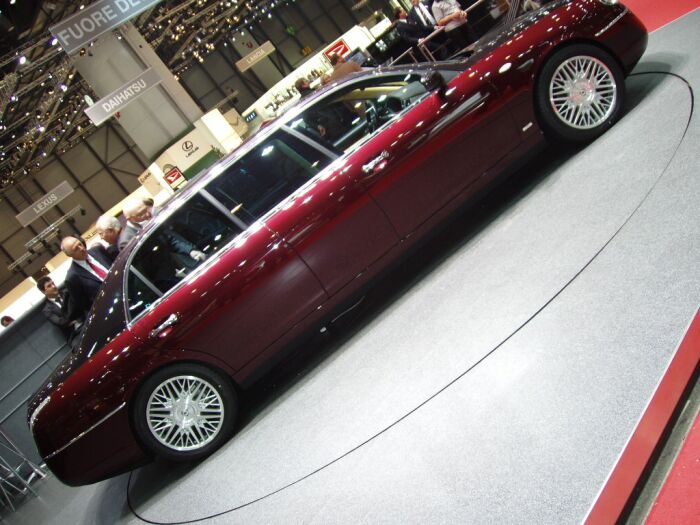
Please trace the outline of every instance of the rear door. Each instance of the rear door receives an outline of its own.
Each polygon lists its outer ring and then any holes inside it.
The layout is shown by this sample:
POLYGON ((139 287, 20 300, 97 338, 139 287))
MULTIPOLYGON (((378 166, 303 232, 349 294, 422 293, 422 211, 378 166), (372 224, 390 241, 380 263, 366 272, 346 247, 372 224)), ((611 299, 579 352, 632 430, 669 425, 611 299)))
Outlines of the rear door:
POLYGON ((470 71, 443 70, 439 73, 444 81, 451 83, 441 92, 428 92, 421 82, 421 76, 418 72, 378 75, 356 81, 324 99, 298 117, 290 120, 289 127, 312 138, 343 157, 343 173, 350 177, 354 186, 369 194, 388 218, 400 238, 406 237, 443 207, 477 180, 519 143, 514 122, 506 108, 499 102, 487 77, 472 75, 470 71))

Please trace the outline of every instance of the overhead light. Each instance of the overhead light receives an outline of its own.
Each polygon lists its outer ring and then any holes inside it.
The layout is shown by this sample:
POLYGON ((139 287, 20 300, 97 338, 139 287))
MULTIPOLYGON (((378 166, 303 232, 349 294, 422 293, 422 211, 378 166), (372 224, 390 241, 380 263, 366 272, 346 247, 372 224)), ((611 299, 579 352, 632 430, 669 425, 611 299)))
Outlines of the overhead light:
POLYGON ((19 64, 22 65, 26 64, 27 60, 26 56, 22 55, 18 60, 19 64))
POLYGON ((53 46, 57 44, 58 43, 58 39, 55 37, 51 40, 50 44, 53 46))

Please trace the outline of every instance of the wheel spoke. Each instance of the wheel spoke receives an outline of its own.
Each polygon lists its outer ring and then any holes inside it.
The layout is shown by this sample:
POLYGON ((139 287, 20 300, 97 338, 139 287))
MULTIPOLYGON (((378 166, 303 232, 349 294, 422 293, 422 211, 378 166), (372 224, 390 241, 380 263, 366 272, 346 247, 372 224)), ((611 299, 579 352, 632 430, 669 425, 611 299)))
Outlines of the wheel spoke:
POLYGON ((220 394, 212 384, 202 378, 194 376, 177 376, 164 381, 152 392, 147 405, 147 423, 155 439, 167 448, 177 451, 195 450, 204 446, 217 436, 222 427, 225 416, 223 402, 220 394))
POLYGON ((611 70, 603 61, 591 56, 575 56, 563 61, 555 70, 550 81, 549 90, 549 100, 554 113, 564 124, 577 129, 592 129, 604 123, 610 116, 615 108, 617 97, 617 87, 615 79, 611 70))

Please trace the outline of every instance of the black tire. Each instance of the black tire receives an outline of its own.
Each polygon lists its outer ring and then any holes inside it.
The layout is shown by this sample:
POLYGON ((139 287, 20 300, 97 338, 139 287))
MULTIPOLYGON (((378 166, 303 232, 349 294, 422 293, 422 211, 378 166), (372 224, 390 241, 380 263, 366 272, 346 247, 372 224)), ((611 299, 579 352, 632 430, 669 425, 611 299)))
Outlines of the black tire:
POLYGON ((576 143, 590 142, 605 132, 620 118, 624 106, 626 95, 624 76, 622 69, 615 58, 607 52, 595 46, 587 44, 574 44, 556 51, 547 61, 542 69, 535 87, 535 104, 541 126, 546 136, 555 142, 576 143), (586 77, 585 66, 589 66, 598 73, 595 77, 600 83, 586 77), (569 77, 575 78, 577 69, 579 74, 583 74, 584 78, 569 81, 569 77))
POLYGON ((226 375, 201 364, 179 363, 161 369, 145 380, 134 399, 133 414, 134 428, 141 442, 149 452, 157 457, 172 461, 196 461, 208 456, 226 442, 233 432, 238 409, 237 395, 231 381, 226 375))

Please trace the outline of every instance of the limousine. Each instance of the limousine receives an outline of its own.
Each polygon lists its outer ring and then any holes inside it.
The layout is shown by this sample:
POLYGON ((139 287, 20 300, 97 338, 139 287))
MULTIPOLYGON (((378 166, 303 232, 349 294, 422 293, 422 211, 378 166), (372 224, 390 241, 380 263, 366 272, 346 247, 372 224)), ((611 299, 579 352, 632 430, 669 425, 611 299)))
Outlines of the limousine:
POLYGON ((647 31, 634 14, 613 0, 555 0, 532 12, 502 15, 497 28, 483 36, 465 58, 443 62, 374 68, 344 78, 309 96, 181 191, 118 256, 90 312, 79 346, 57 369, 29 403, 28 422, 43 459, 60 480, 71 485, 89 484, 132 468, 155 456, 176 461, 196 460, 209 455, 233 435, 240 393, 291 348, 351 304, 374 280, 456 210, 547 138, 561 142, 589 142, 605 132, 622 114, 625 97, 625 78, 641 57, 647 45, 647 31), (207 257, 196 261, 174 248, 184 240, 207 257))

